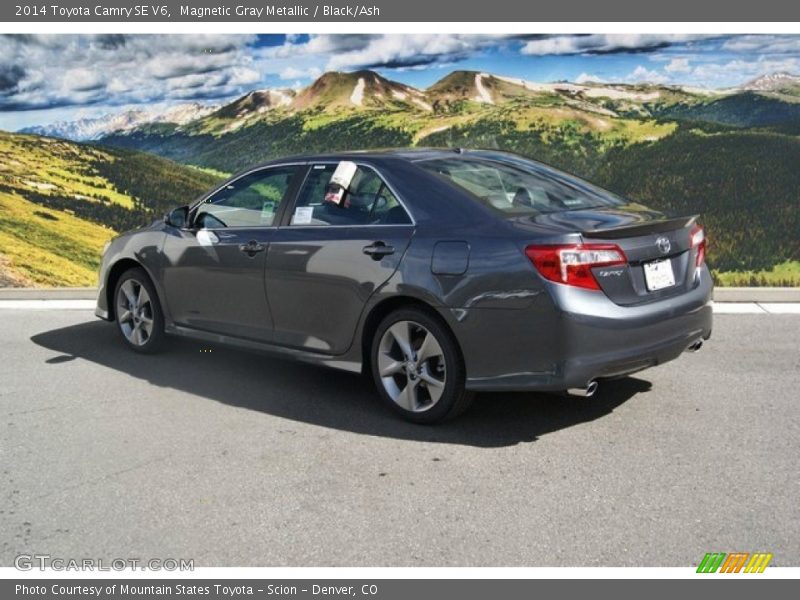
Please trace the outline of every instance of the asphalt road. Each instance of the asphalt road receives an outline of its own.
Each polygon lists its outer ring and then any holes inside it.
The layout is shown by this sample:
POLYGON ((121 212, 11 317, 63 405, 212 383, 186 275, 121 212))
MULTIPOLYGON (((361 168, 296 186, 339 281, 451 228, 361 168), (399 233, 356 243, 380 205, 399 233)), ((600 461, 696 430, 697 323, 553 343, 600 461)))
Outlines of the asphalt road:
POLYGON ((239 351, 173 339, 158 357, 139 356, 122 348, 111 325, 95 320, 87 311, 0 310, 0 566, 11 566, 17 553, 35 553, 70 558, 192 558, 197 566, 695 566, 707 551, 774 552, 773 565, 800 566, 800 315, 716 315, 714 336, 701 352, 604 386, 592 400, 525 394, 482 394, 465 418, 441 427, 419 427, 399 421, 376 401, 370 383, 354 376, 239 351))

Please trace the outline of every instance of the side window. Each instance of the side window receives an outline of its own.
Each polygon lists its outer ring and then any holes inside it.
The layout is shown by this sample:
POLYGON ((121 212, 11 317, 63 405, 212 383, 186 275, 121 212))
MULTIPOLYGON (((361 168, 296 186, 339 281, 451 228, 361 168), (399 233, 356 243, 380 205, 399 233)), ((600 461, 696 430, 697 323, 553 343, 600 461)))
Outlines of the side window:
POLYGON ((216 228, 233 227, 261 227, 274 225, 275 216, 293 180, 300 168, 296 166, 269 168, 246 175, 232 182, 206 200, 198 209, 194 221, 196 227, 216 228))
POLYGON ((355 168, 347 188, 343 188, 337 184, 334 174, 342 163, 337 164, 313 165, 299 194, 290 224, 294 226, 325 225, 357 225, 410 224, 411 220, 405 210, 377 173, 370 168, 359 166, 355 168))

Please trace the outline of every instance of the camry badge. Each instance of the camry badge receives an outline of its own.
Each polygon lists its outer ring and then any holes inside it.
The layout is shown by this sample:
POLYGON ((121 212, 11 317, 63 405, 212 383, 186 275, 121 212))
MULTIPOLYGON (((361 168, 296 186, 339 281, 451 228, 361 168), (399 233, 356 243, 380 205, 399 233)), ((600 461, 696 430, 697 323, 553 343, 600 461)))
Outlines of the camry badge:
POLYGON ((662 237, 657 238, 655 243, 657 247, 662 254, 667 254, 671 249, 671 244, 668 238, 662 236, 662 237))

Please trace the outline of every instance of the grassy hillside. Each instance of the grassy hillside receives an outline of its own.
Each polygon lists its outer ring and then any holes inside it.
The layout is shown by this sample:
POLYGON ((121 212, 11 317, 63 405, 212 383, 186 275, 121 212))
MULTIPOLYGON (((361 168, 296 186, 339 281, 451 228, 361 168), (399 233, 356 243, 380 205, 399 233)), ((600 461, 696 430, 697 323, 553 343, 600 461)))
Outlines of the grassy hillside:
POLYGON ((435 145, 498 146, 516 138, 514 144, 506 147, 545 160, 568 153, 587 155, 587 159, 613 146, 658 139, 670 134, 677 126, 673 123, 659 123, 652 119, 630 118, 614 118, 542 97, 518 98, 498 106, 469 103, 457 111, 440 113, 402 110, 313 109, 294 113, 277 111, 226 134, 194 133, 178 130, 168 134, 144 131, 108 136, 103 142, 110 145, 156 153, 176 161, 227 172, 232 172, 262 161, 294 154, 375 148, 435 145))
POLYGON ((116 232, 146 223, 172 206, 186 202, 212 185, 218 179, 212 175, 182 166, 165 159, 132 151, 97 147, 35 136, 0 133, 0 286, 57 285, 77 286, 94 285, 102 247, 116 232))
POLYGON ((66 212, 46 208, 27 201, 16 193, 0 192, 0 285, 5 286, 86 286, 95 284, 100 252, 104 243, 113 236, 113 231, 108 228, 86 221, 66 212))

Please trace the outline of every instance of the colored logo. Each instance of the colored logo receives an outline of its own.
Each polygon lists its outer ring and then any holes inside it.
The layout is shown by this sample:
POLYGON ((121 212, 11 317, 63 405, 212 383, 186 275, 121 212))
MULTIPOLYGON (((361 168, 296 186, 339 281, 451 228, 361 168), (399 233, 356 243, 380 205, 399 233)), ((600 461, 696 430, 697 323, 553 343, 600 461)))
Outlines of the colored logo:
POLYGON ((706 553, 695 572, 699 573, 763 573, 774 556, 770 553, 743 553, 706 553))

